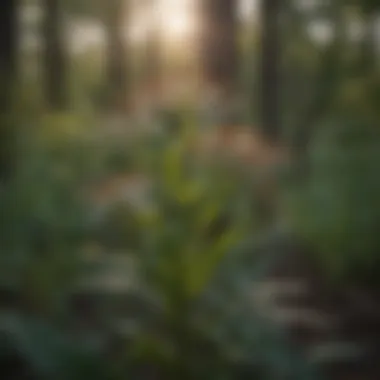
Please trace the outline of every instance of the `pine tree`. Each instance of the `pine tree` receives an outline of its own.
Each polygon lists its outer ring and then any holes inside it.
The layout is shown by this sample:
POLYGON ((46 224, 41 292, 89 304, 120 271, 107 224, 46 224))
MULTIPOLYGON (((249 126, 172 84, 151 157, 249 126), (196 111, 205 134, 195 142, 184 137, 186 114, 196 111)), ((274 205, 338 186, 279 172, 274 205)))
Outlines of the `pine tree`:
POLYGON ((45 61, 45 65, 44 69, 45 75, 45 92, 47 102, 50 108, 58 110, 66 108, 68 104, 68 98, 67 83, 68 85, 67 70, 68 58, 65 43, 63 17, 61 5, 61 0, 44 0, 43 4, 45 13, 43 28, 43 32, 45 43, 44 57, 45 61))
POLYGON ((14 77, 16 64, 17 44, 17 31, 16 27, 17 21, 17 1, 13 0, 2 0, 2 9, 0 13, 0 69, 1 91, 0 106, 2 111, 6 110, 9 104, 11 87, 12 87, 12 81, 14 77))
POLYGON ((280 22, 281 0, 262 0, 261 5, 261 56, 260 79, 260 98, 261 102, 260 107, 260 124, 263 129, 264 134, 270 141, 277 141, 280 137, 280 82, 280 37, 281 33, 280 22))
POLYGON ((8 178, 12 169, 11 159, 12 151, 11 144, 13 132, 6 117, 6 113, 10 110, 12 90, 15 77, 17 58, 17 2, 14 0, 3 0, 2 5, 2 9, 0 13, 0 111, 1 115, 0 126, 0 182, 4 179, 8 178))
POLYGON ((128 85, 127 47, 124 37, 125 20, 128 12, 128 4, 123 0, 114 0, 105 4, 104 17, 106 31, 107 47, 107 54, 106 71, 108 86, 109 102, 109 106, 121 111, 125 110, 128 106, 129 101, 128 96, 128 85))
POLYGON ((237 1, 233 0, 203 0, 200 5, 201 21, 201 46, 200 57, 204 80, 212 88, 224 91, 236 91, 238 68, 238 55, 237 34, 238 30, 237 1))

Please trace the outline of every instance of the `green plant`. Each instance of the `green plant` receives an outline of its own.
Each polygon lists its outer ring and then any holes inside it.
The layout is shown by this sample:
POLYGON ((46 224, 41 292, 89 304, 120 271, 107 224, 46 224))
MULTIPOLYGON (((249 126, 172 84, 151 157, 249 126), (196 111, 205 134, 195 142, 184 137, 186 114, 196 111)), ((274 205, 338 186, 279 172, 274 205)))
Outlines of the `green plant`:
POLYGON ((207 164, 193 157, 194 131, 179 128, 177 137, 141 138, 137 150, 131 150, 131 170, 137 171, 150 182, 143 207, 121 207, 117 202, 109 210, 110 220, 103 219, 99 230, 94 230, 93 210, 82 191, 93 178, 103 178, 110 172, 105 159, 114 143, 112 139, 103 151, 95 141, 87 138, 91 132, 74 115, 46 115, 32 120, 33 128, 23 130, 19 138, 16 176, 1 190, 0 205, 4 216, 2 220, 0 281, 20 296, 21 302, 13 313, 0 321, 1 332, 6 332, 6 342, 1 342, 1 360, 9 364, 15 351, 20 352, 22 362, 33 368, 37 378, 79 379, 84 378, 103 379, 142 378, 148 369, 165 378, 235 379, 258 376, 276 380, 286 373, 293 372, 286 365, 305 364, 294 357, 290 361, 286 342, 256 317, 251 307, 249 294, 250 280, 259 278, 260 266, 256 248, 250 243, 258 224, 247 205, 252 195, 242 173, 222 162, 207 164), (79 283, 89 284, 87 274, 100 274, 109 269, 111 282, 120 278, 130 283, 122 293, 109 294, 102 282, 82 296, 82 300, 100 304, 86 316, 87 324, 100 313, 100 324, 95 331, 85 328, 77 335, 72 327, 78 316, 68 305, 79 283), (112 264, 110 248, 117 248, 126 259, 131 250, 135 267, 125 269, 120 263, 112 264), (90 240, 99 248, 91 265, 83 261, 84 247, 90 240), (104 349, 101 353, 94 347, 83 347, 78 341, 89 344, 99 336, 104 349), (134 314, 132 327, 127 332, 118 330, 119 322, 130 324, 130 313, 134 314), (107 351, 111 334, 116 334, 118 344, 111 353, 107 351), (92 161, 100 151, 100 161, 92 161), (127 308, 127 316, 119 314, 127 308), (20 309, 26 313, 20 317, 20 309))
MULTIPOLYGON (((14 152, 17 164, 12 177, 2 188, 0 199, 2 213, 1 228, 3 233, 0 240, 1 252, 1 281, 10 282, 21 291, 29 291, 36 302, 39 297, 54 296, 56 291, 65 279, 74 270, 78 251, 82 241, 86 240, 86 225, 89 211, 80 193, 80 175, 76 172, 81 169, 77 161, 68 162, 64 157, 57 155, 55 150, 51 151, 46 147, 41 146, 34 138, 27 139, 28 134, 20 138, 18 153, 14 152)), ((51 306, 45 298, 47 309, 51 306)))
POLYGON ((260 261, 270 259, 255 257, 256 247, 252 242, 256 241, 254 220, 247 207, 247 194, 242 189, 242 177, 230 175, 228 168, 202 165, 191 157, 191 132, 184 130, 178 139, 169 139, 160 147, 138 161, 144 163, 140 167, 153 181, 147 208, 137 213, 141 231, 141 244, 136 253, 140 283, 139 287, 153 296, 158 304, 155 317, 147 324, 140 327, 130 357, 134 365, 151 366, 163 377, 170 376, 211 379, 215 378, 236 379, 242 377, 245 368, 245 377, 260 376, 269 379, 277 379, 298 371, 298 376, 308 378, 312 370, 288 348, 286 339, 257 317, 249 296, 251 283, 262 275, 260 261), (262 349, 264 341, 267 349, 262 349))
POLYGON ((81 191, 83 186, 93 175, 88 148, 88 144, 84 137, 81 118, 73 115, 43 115, 33 107, 28 111, 16 113, 9 118, 14 138, 12 148, 13 170, 10 177, 2 185, 0 192, 0 207, 2 215, 0 223, 0 289, 2 297, 0 301, 0 360, 4 378, 18 375, 20 379, 78 379, 90 377, 96 379, 108 379, 98 364, 96 351, 85 347, 74 339, 68 326, 70 322, 68 302, 72 288, 81 275, 82 263, 82 247, 88 239, 91 226, 91 210, 81 191), (16 371, 26 369, 22 373, 16 371))

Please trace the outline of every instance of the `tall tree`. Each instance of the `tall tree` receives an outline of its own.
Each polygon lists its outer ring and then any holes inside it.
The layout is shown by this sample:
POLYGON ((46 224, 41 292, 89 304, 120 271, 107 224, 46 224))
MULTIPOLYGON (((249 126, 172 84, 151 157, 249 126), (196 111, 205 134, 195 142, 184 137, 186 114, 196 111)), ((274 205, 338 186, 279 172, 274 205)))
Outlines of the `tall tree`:
POLYGON ((364 69, 368 69, 370 71, 374 69, 376 65, 377 55, 377 45, 378 41, 377 34, 377 28, 379 17, 380 5, 377 3, 368 1, 364 1, 361 5, 365 26, 365 30, 363 34, 362 48, 364 69))
POLYGON ((147 33, 145 41, 145 53, 143 58, 144 62, 144 82, 148 85, 148 89, 152 91, 156 95, 160 88, 162 77, 162 45, 161 34, 160 13, 157 4, 158 4, 157 0, 147 0, 145 6, 145 11, 148 16, 150 24, 147 33))
POLYGON ((281 32, 280 17, 282 0, 261 0, 261 54, 260 77, 260 124, 263 129, 264 134, 269 140, 276 141, 280 138, 281 129, 280 122, 280 79, 280 60, 281 32))
POLYGON ((7 109, 9 104, 11 87, 15 72, 17 48, 17 0, 2 0, 2 8, 0 14, 0 67, 1 95, 0 102, 1 112, 7 109))
POLYGON ((105 71, 107 87, 107 107, 114 110, 123 111, 129 106, 129 100, 130 90, 128 80, 129 62, 129 47, 125 38, 125 32, 131 7, 129 6, 134 2, 131 0, 65 0, 68 11, 79 16, 93 17, 101 21, 103 24, 106 36, 106 66, 105 71))
POLYGON ((47 103, 51 109, 64 109, 68 104, 68 93, 67 88, 68 82, 67 71, 68 57, 66 49, 63 14, 62 9, 62 0, 43 0, 43 5, 45 14, 43 26, 43 32, 45 44, 44 56, 45 64, 45 91, 47 103))
POLYGON ((126 41, 124 37, 125 24, 129 9, 128 1, 122 0, 112 0, 105 3, 104 16, 107 40, 107 65, 106 70, 108 81, 109 106, 117 109, 121 111, 125 110, 128 106, 129 100, 129 91, 127 57, 127 50, 126 41))
POLYGON ((326 116, 331 115, 331 106, 336 99, 344 79, 346 66, 345 61, 345 56, 347 41, 347 22, 341 2, 335 1, 326 5, 323 12, 332 26, 332 38, 324 48, 324 52, 317 67, 317 72, 314 79, 311 84, 310 96, 305 107, 299 111, 299 118, 295 123, 294 134, 294 145, 300 157, 304 159, 307 152, 309 143, 315 131, 315 129, 326 116))
POLYGON ((9 177, 12 167, 11 161, 12 147, 12 130, 6 117, 7 112, 11 104, 11 96, 13 81, 15 77, 15 73, 17 49, 17 0, 3 0, 0 15, 0 118, 0 182, 9 177))
POLYGON ((203 77, 207 85, 213 88, 229 91, 236 91, 238 69, 238 50, 237 37, 238 29, 237 0, 200 0, 201 36, 201 46, 200 57, 203 77))

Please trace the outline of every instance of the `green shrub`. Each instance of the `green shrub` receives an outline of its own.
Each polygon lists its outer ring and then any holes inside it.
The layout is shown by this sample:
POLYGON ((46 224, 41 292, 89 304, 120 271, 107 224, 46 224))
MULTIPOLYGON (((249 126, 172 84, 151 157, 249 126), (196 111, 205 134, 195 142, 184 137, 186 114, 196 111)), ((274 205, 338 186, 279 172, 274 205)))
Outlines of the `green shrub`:
MULTIPOLYGON (((256 316, 249 297, 249 287, 252 281, 260 276, 259 257, 254 257, 256 250, 254 245, 255 227, 254 219, 247 207, 247 198, 241 177, 230 174, 228 167, 204 166, 191 158, 191 136, 184 129, 179 138, 163 141, 161 147, 149 152, 150 157, 140 158, 145 163, 139 168, 153 179, 149 202, 144 210, 137 210, 141 240, 136 255, 139 265, 140 288, 150 293, 158 304, 155 317, 146 325, 140 326, 139 332, 135 337, 131 360, 136 365, 151 366, 164 376, 181 376, 185 374, 190 379, 239 379, 245 368, 247 377, 261 376, 267 379, 278 379, 286 375, 305 376, 312 371, 287 345, 287 340, 256 316), (262 344, 264 340, 266 344, 265 350, 262 344)), ((146 150, 140 154, 148 154, 146 150)))
POLYGON ((38 291, 54 293, 55 285, 42 282, 47 281, 59 282, 63 280, 72 266, 77 260, 76 254, 81 243, 85 238, 86 222, 88 211, 80 192, 82 178, 79 172, 81 163, 68 154, 60 156, 43 147, 33 138, 25 136, 21 138, 25 141, 19 144, 19 150, 15 154, 17 165, 11 179, 4 184, 0 197, 0 202, 2 211, 1 228, 3 232, 0 240, 2 265, 1 270, 1 280, 7 278, 19 286, 23 286, 22 282, 30 275, 35 279, 30 281, 35 285, 41 282, 41 287, 38 291), (34 270, 38 271, 32 276, 34 270), (69 155, 72 161, 68 159, 69 155))
POLYGON ((306 363, 292 356, 285 340, 256 316, 250 305, 249 284, 258 274, 256 250, 250 242, 258 224, 247 205, 251 195, 242 174, 220 162, 206 166, 192 157, 193 132, 185 128, 179 130, 177 137, 158 136, 140 139, 138 149, 130 149, 130 145, 110 139, 105 146, 88 137, 92 131, 79 115, 42 115, 32 121, 33 129, 24 128, 19 139, 16 174, 0 193, 0 207, 2 211, 0 246, 1 251, 0 281, 20 294, 27 317, 22 317, 17 313, 11 316, 12 330, 7 319, 0 320, 0 332, 7 332, 7 344, 2 348, 0 360, 6 361, 16 350, 36 373, 36 378, 78 379, 83 378, 101 379, 142 378, 147 369, 152 369, 164 378, 215 379, 235 379, 258 376, 276 380, 287 374, 293 374, 306 363), (115 145, 131 157, 129 170, 137 171, 151 181, 141 208, 114 201, 98 225, 94 221, 94 211, 82 191, 94 178, 101 179, 113 173, 107 162, 115 145), (88 296, 95 295, 101 314, 100 331, 81 332, 76 338, 70 324, 76 318, 68 304, 76 285, 87 281, 86 273, 107 270, 113 248, 125 256, 133 249, 133 258, 137 265, 132 274, 119 265, 112 270, 111 280, 131 275, 132 289, 109 297, 100 284, 88 296), (116 335, 119 343, 110 356, 81 345, 101 336, 100 341, 108 349, 108 336, 116 335), (83 247, 90 241, 99 246, 97 269, 82 261, 83 247), (118 330, 120 320, 130 323, 129 313, 135 308, 131 298, 147 307, 135 317, 133 327, 126 332, 118 330), (127 316, 118 314, 127 309, 127 316))

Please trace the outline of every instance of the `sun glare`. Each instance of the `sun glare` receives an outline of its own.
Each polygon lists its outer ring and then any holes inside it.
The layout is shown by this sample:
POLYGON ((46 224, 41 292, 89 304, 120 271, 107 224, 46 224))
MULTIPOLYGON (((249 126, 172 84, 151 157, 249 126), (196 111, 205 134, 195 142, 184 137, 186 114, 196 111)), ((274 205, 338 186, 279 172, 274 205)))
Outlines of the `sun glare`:
POLYGON ((163 29, 164 35, 170 38, 177 39, 181 39, 189 34, 190 28, 190 24, 189 19, 186 14, 180 12, 176 13, 173 12, 173 14, 167 17, 167 22, 163 29))
POLYGON ((163 35, 168 42, 182 41, 189 38, 194 27, 194 23, 192 11, 189 0, 160 0, 159 9, 163 35))
POLYGON ((135 16, 135 20, 130 30, 130 36, 133 42, 138 43, 143 41, 152 24, 157 22, 159 25, 161 35, 165 42, 169 44, 186 42, 190 38, 192 33, 195 28, 195 22, 194 13, 189 0, 160 0, 156 3, 157 8, 154 10, 156 14, 156 20, 152 20, 149 15, 150 10, 142 7, 135 16))

